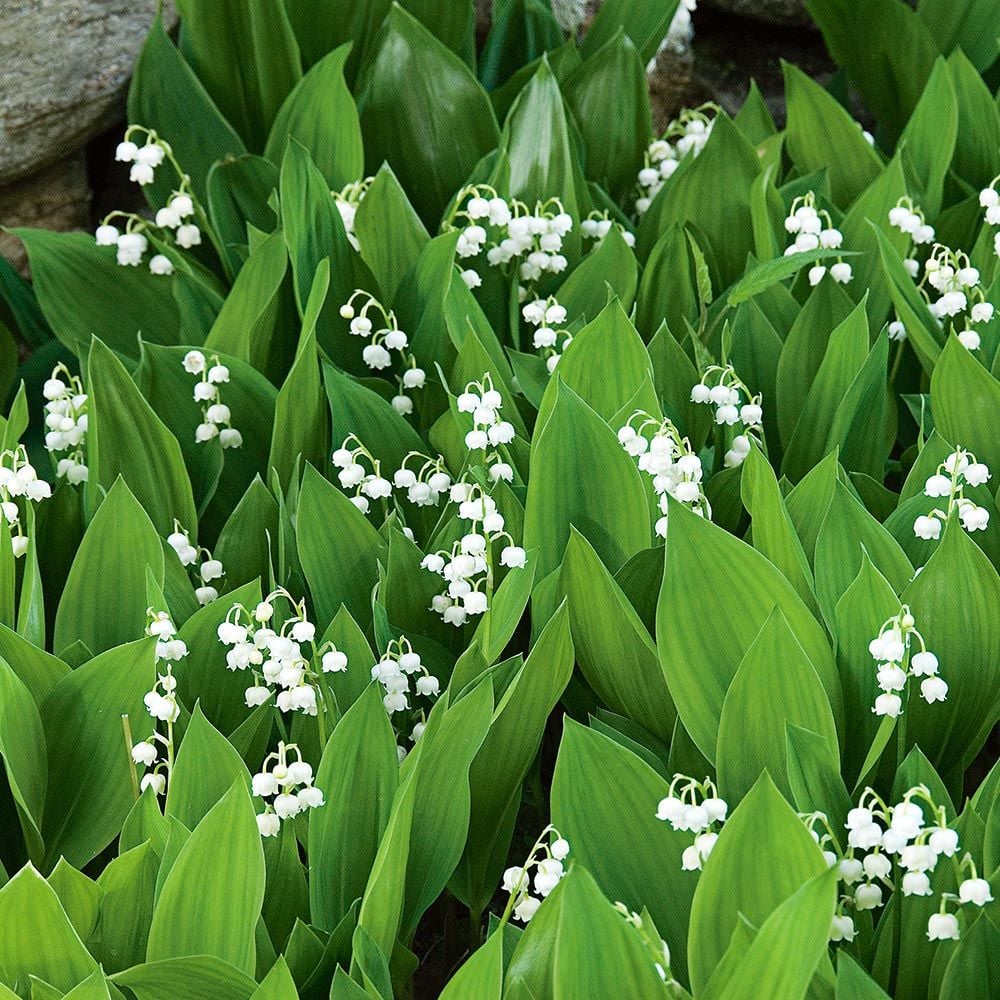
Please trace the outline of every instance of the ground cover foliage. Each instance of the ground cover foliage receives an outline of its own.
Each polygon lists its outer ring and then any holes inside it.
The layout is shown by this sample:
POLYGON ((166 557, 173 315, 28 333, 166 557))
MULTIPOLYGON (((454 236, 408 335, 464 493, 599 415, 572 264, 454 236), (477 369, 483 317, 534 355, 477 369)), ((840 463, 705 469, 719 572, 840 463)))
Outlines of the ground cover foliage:
POLYGON ((23 230, 33 283, 0 270, 8 415, 1 421, 0 537, 0 996, 220 1000, 434 996, 461 998, 971 998, 997 995, 1000 779, 987 743, 1000 713, 1000 549, 996 490, 1000 458, 1000 121, 996 91, 996 2, 808 2, 841 72, 829 90, 786 66, 787 125, 779 131, 755 88, 735 116, 710 105, 687 112, 654 136, 644 71, 668 32, 677 4, 606 1, 582 40, 568 37, 544 0, 498 0, 486 45, 475 51, 472 4, 179 0, 179 38, 155 23, 134 71, 127 130, 116 153, 149 201, 147 213, 112 212, 92 235, 23 230), (844 108, 850 84, 875 122, 869 133, 844 108))

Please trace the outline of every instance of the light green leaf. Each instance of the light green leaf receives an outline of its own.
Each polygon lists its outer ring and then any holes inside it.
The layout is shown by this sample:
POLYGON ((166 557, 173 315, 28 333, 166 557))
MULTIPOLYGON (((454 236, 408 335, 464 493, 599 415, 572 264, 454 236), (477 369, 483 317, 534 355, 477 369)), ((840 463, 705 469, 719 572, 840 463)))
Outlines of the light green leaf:
POLYGON ((49 778, 43 831, 46 847, 46 867, 52 867, 60 856, 81 869, 117 835, 135 799, 121 716, 129 715, 137 740, 148 716, 142 699, 154 680, 153 641, 147 638, 103 652, 58 681, 41 706, 41 718, 48 742, 49 778))
POLYGON ((161 536, 167 536, 173 529, 175 519, 191 529, 198 523, 191 486, 178 441, 142 396, 124 366, 107 346, 95 337, 89 349, 87 387, 89 395, 87 453, 91 476, 87 485, 92 503, 96 501, 100 488, 110 490, 118 478, 122 478, 161 536))
POLYGON ((826 872, 827 866, 818 847, 802 822, 784 799, 767 774, 763 774, 726 822, 699 878, 692 903, 688 945, 689 970, 693 991, 697 995, 707 982, 712 970, 727 950, 733 929, 742 915, 754 925, 761 926, 770 915, 809 880, 826 872))
POLYGON ((61 990, 68 991, 97 970, 97 965, 84 946, 63 909, 55 892, 32 866, 28 864, 0 890, 0 924, 5 928, 0 943, 0 981, 9 986, 26 986, 29 974, 37 976, 61 990))
POLYGON ((250 797, 241 780, 237 781, 226 795, 205 815, 180 851, 159 893, 150 932, 146 959, 151 962, 189 956, 214 956, 250 974, 255 968, 254 928, 259 918, 264 892, 264 860, 250 797))
POLYGON ((789 782, 785 732, 789 724, 813 731, 826 741, 834 770, 839 762, 837 732, 827 696, 813 666, 792 633, 781 611, 776 606, 745 654, 727 691, 720 718, 716 762, 721 796, 731 802, 741 800, 765 770, 772 775, 777 786, 787 798, 791 798, 792 788, 789 782), (775 697, 776 690, 783 692, 780 698, 775 697))
POLYGON ((147 620, 146 575, 147 567, 162 581, 163 551, 154 526, 123 480, 114 483, 90 524, 73 561, 56 615, 54 648, 61 651, 81 639, 94 654, 143 636, 147 620))
MULTIPOLYGON (((324 792, 325 806, 310 811, 308 829, 310 916, 317 927, 332 931, 357 898, 363 895, 381 838, 387 826, 392 799, 398 783, 398 761, 394 735, 381 701, 379 685, 371 683, 338 723, 327 744, 317 771, 315 785, 324 792)), ((330 675, 336 688, 337 675, 330 675)))
POLYGON ((573 524, 587 539, 610 571, 615 572, 629 557, 650 544, 650 518, 645 489, 636 464, 622 449, 613 430, 571 389, 557 381, 550 419, 541 427, 536 426, 532 449, 533 473, 529 482, 525 510, 524 545, 538 550, 536 576, 539 581, 559 565, 573 524))
POLYGON ((743 542, 677 503, 671 502, 663 581, 657 606, 656 629, 661 666, 680 718, 701 752, 709 761, 715 758, 719 722, 726 692, 740 662, 774 607, 780 608, 795 638, 824 685, 838 730, 843 723, 843 698, 832 652, 821 628, 789 582, 766 558, 743 542), (713 607, 713 626, 708 629, 702 627, 700 607, 713 607))

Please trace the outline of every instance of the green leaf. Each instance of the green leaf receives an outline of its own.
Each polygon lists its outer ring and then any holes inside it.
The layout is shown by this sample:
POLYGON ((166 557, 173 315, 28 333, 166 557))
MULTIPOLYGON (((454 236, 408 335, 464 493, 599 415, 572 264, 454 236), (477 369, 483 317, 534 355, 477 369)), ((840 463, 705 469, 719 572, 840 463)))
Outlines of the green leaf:
MULTIPOLYGON (((167 348, 144 344, 142 361, 134 377, 143 395, 180 444, 196 501, 202 516, 201 530, 211 537, 230 516, 242 499, 256 476, 266 474, 269 444, 274 416, 276 389, 266 378, 244 361, 224 353, 219 355, 219 362, 229 368, 230 378, 221 391, 223 402, 230 408, 233 425, 243 434, 243 445, 223 451, 218 440, 199 443, 196 439, 196 427, 203 419, 201 407, 192 400, 194 380, 184 369, 182 364, 186 349, 182 347, 167 348)), ((197 525, 189 523, 182 525, 193 534, 197 525)))
POLYGON ((293 138, 307 149, 331 189, 338 190, 363 177, 364 154, 357 108, 344 78, 344 67, 352 47, 346 44, 338 47, 318 61, 302 78, 284 101, 275 119, 267 141, 265 156, 275 164, 281 164, 289 138, 293 138))
POLYGON ((585 996, 655 996, 662 991, 662 982, 647 949, 634 929, 603 896, 594 879, 585 868, 574 866, 562 881, 559 900, 561 917, 554 956, 552 978, 554 1000, 570 1000, 585 996))
POLYGON ((894 138, 899 135, 917 103, 938 52, 933 36, 913 10, 897 0, 870 0, 861 9, 851 0, 806 0, 806 7, 823 33, 828 50, 836 62, 845 68, 853 85, 857 88, 877 119, 894 138))
POLYGON ((303 318, 303 328, 295 361, 277 396, 269 462, 269 466, 276 471, 283 489, 288 490, 298 460, 316 465, 325 461, 328 447, 326 409, 320 372, 315 330, 317 318, 326 298, 329 285, 330 260, 323 258, 317 268, 303 318))
POLYGON ((496 707, 490 727, 469 771, 471 801, 468 840, 454 882, 461 898, 466 899, 474 912, 481 912, 489 902, 501 877, 510 844, 513 824, 521 798, 521 786, 539 750, 549 715, 563 692, 572 674, 574 657, 569 625, 569 609, 565 602, 546 624, 527 659, 507 688, 496 707))
POLYGON ((382 703, 378 684, 370 684, 336 726, 326 745, 314 784, 324 792, 325 805, 309 812, 308 837, 310 915, 317 927, 332 931, 364 890, 374 863, 379 842, 387 826, 392 799, 398 783, 398 764, 395 737, 382 703))
POLYGON ((674 0, 663 2, 656 0, 609 0, 601 6, 588 29, 583 44, 583 52, 588 58, 613 37, 620 30, 631 39, 638 51, 644 66, 656 55, 663 39, 667 34, 678 5, 674 0))
POLYGON ((400 938, 405 941, 410 940, 423 914, 438 896, 460 861, 468 834, 471 803, 469 780, 470 768, 486 736, 492 717, 492 689, 489 683, 482 684, 453 704, 438 702, 421 737, 420 750, 410 765, 418 793, 413 810, 400 938))
MULTIPOLYGON (((575 218, 585 215, 583 193, 576 187, 579 171, 569 120, 558 82, 547 60, 544 56, 536 72, 521 92, 509 113, 504 128, 500 148, 509 169, 509 195, 525 202, 532 211, 536 202, 545 202, 554 196, 560 199, 564 210, 575 218)), ((579 252, 580 238, 574 229, 563 242, 563 252, 572 261, 579 252)))
POLYGON ((525 510, 524 545, 538 550, 536 579, 542 579, 560 564, 570 531, 573 524, 593 546, 599 557, 613 573, 629 558, 650 544, 650 519, 645 490, 636 464, 620 447, 615 433, 579 396, 561 382, 556 383, 551 415, 543 427, 536 426, 532 447, 533 474, 529 482, 525 510))
POLYGON ((759 930, 720 996, 720 1000, 750 1000, 763 996, 781 997, 785 1000, 799 1000, 806 997, 817 965, 826 954, 831 922, 834 916, 836 899, 836 874, 830 870, 814 877, 772 912, 759 930))
POLYGON ((991 425, 1000 406, 1000 384, 954 336, 950 336, 935 368, 931 381, 931 404, 936 428, 947 440, 970 450, 993 470, 1000 469, 1000 442, 991 430, 991 425))
POLYGON ((782 63, 788 112, 785 146, 790 157, 803 174, 826 169, 834 204, 844 209, 869 186, 882 171, 882 163, 877 152, 865 138, 859 125, 833 96, 805 73, 790 63, 782 63), (836 149, 836 156, 825 156, 823 150, 836 149))
POLYGON ((869 330, 865 308, 861 303, 832 332, 822 361, 806 397, 787 448, 782 465, 782 473, 797 482, 832 449, 828 446, 838 410, 846 397, 850 387, 862 368, 869 351, 869 330))
POLYGON ((263 150, 269 132, 283 102, 302 76, 298 48, 283 4, 276 5, 263 0, 222 0, 207 6, 192 0, 180 0, 178 6, 184 26, 181 42, 183 54, 226 118, 241 135, 252 152, 263 150))
POLYGON ((424 225, 435 228, 443 209, 482 157, 497 145, 499 134, 490 100, 465 63, 400 6, 393 5, 379 34, 358 91, 367 171, 372 174, 386 160, 412 198, 424 225))
POLYGON ((750 202, 751 185, 762 167, 758 155, 724 112, 715 117, 710 139, 696 158, 687 160, 664 187, 645 215, 639 230, 637 247, 640 259, 647 257, 654 242, 673 223, 683 226, 691 225, 701 247, 710 247, 713 254, 712 278, 715 288, 726 288, 743 275, 748 254, 754 250, 750 202), (725 200, 717 197, 720 190, 728 192, 725 200))
POLYGON ((248 254, 249 226, 263 233, 272 233, 278 224, 271 195, 278 185, 278 169, 274 164, 260 156, 246 154, 215 163, 209 171, 207 182, 207 210, 213 227, 218 235, 222 255, 229 275, 234 276, 240 269, 248 254))
POLYGON ((844 485, 838 481, 817 540, 815 562, 818 597, 828 623, 834 622, 836 605, 861 568, 866 554, 896 592, 900 592, 914 575, 913 567, 898 543, 864 508, 844 485))
MULTIPOLYGON (((212 164, 229 156, 238 156, 246 152, 244 143, 226 120, 200 80, 170 39, 158 12, 136 61, 128 96, 128 120, 154 130, 169 143, 176 158, 190 176, 194 192, 202 202, 207 194, 207 180, 212 164)), ((161 176, 172 171, 168 165, 153 181, 151 204, 164 205, 179 178, 161 176)))
POLYGON ((360 246, 360 254, 377 281, 384 301, 392 301, 401 282, 413 266, 430 237, 409 199, 389 165, 385 162, 379 169, 356 211, 354 223, 354 230, 360 246))
MULTIPOLYGON (((92 941, 91 948, 107 973, 114 973, 144 961, 149 927, 152 917, 159 859, 150 841, 126 851, 121 839, 118 847, 122 853, 111 861, 101 874, 99 882, 102 892, 99 920, 102 941, 96 946, 92 941)), ((154 804, 158 817, 159 808, 154 804)))
POLYGON ((727 801, 740 801, 766 769, 786 798, 791 798, 792 788, 789 781, 785 731, 789 724, 809 730, 826 740, 835 770, 839 762, 837 733, 829 702, 815 670, 791 631, 781 611, 776 607, 743 657, 726 694, 720 718, 716 760, 720 793, 727 801), (776 690, 783 692, 780 698, 775 697, 776 690))
POLYGON ((604 309, 612 295, 616 297, 622 309, 631 310, 635 295, 638 278, 638 267, 634 253, 625 240, 620 230, 615 225, 596 248, 584 258, 558 290, 558 301, 567 311, 567 315, 571 320, 579 316, 588 319, 596 316, 604 309))
POLYGON ((579 126, 588 154, 585 166, 586 178, 600 183, 614 199, 620 201, 634 189, 637 175, 643 164, 643 156, 652 137, 650 102, 644 63, 631 39, 622 34, 617 34, 586 59, 565 81, 562 90, 579 126), (607 100, 609 93, 615 93, 615 101, 607 100))
POLYGON ((0 659, 0 750, 7 782, 16 805, 29 854, 37 859, 42 847, 41 840, 42 821, 48 779, 45 735, 37 706, 30 691, 4 659, 0 659))
POLYGON ((88 482, 92 502, 99 496, 98 489, 110 490, 120 476, 162 537, 172 533, 175 519, 192 530, 198 522, 191 487, 179 442, 145 400, 125 368, 111 350, 95 337, 89 349, 87 387, 89 396, 88 463, 93 477, 88 482))
POLYGON ((941 52, 947 54, 961 48, 977 70, 984 71, 994 63, 997 58, 996 26, 1000 17, 1000 5, 994 0, 958 0, 954 2, 943 2, 939 0, 920 0, 917 6, 918 15, 927 26, 941 52))
POLYGON ((283 330, 283 287, 288 266, 288 254, 283 233, 277 230, 257 245, 238 274, 236 281, 205 341, 205 349, 231 355, 267 373, 272 351, 283 351, 286 345, 275 342, 276 331, 283 330))
POLYGON ((676 712, 660 668, 655 644, 631 603, 588 542, 576 529, 571 527, 560 577, 560 586, 567 596, 576 655, 581 671, 600 698, 611 709, 628 717, 665 741, 670 741, 676 718, 676 712))
POLYGON ((703 755, 711 761, 715 758, 718 729, 726 692, 738 665, 775 606, 781 610, 794 637, 823 683, 838 730, 842 726, 843 698, 833 656, 822 629, 789 582, 765 557, 725 531, 673 501, 670 506, 663 580, 657 607, 656 630, 661 666, 682 722, 703 755), (702 628, 700 609, 706 606, 714 608, 712 628, 702 628))
POLYGON ((371 621, 371 592, 377 580, 377 563, 386 559, 385 543, 365 517, 341 491, 323 479, 315 469, 308 465, 303 478, 297 515, 296 538, 302 566, 312 594, 316 622, 322 629, 330 622, 343 603, 356 621, 364 627, 371 621))
POLYGON ((728 294, 728 302, 730 306, 735 306, 767 290, 779 282, 799 273, 803 267, 818 262, 828 261, 853 256, 850 251, 820 249, 785 255, 759 265, 747 273, 732 286, 728 294))
POLYGON ((971 762, 1000 714, 1000 700, 997 695, 1000 678, 1000 636, 991 625, 991 609, 1000 601, 1000 578, 990 562, 953 516, 934 554, 900 598, 910 606, 920 632, 941 663, 940 674, 949 686, 947 701, 930 705, 911 695, 908 706, 907 743, 918 745, 941 776, 964 770, 971 762))
POLYGON ((607 897, 622 902, 638 913, 645 905, 671 950, 673 973, 687 981, 685 949, 690 904, 698 879, 681 869, 680 855, 691 839, 655 817, 657 802, 669 794, 668 783, 642 760, 607 737, 567 719, 553 778, 551 800, 553 823, 571 845, 571 859, 587 867, 607 897))
POLYGON ((126 268, 117 263, 114 248, 96 246, 92 236, 82 233, 58 233, 41 230, 18 229, 11 231, 23 241, 28 253, 34 288, 40 306, 54 333, 67 348, 79 357, 84 357, 96 329, 108 346, 126 357, 138 357, 137 333, 151 343, 172 344, 180 343, 180 318, 171 291, 172 280, 151 274, 147 267, 126 268))
POLYGON ((251 1000, 298 1000, 299 995, 284 957, 279 955, 278 961, 272 966, 270 971, 252 995, 251 1000))
POLYGON ((55 892, 32 866, 28 864, 0 890, 0 922, 6 931, 0 941, 0 981, 12 987, 25 987, 29 974, 43 979, 60 990, 69 991, 97 969, 97 965, 84 946, 63 909, 55 892))
POLYGON ((692 903, 688 945, 688 958, 692 988, 697 995, 724 954, 741 914, 753 924, 759 926, 805 883, 827 871, 827 866, 818 847, 804 825, 765 772, 726 822, 699 878, 692 903))
POLYGON ((777 567, 793 586, 803 601, 814 613, 818 611, 811 569, 793 522, 782 497, 778 481, 773 469, 758 447, 754 444, 742 467, 740 485, 742 502, 751 516, 751 540, 753 547, 777 567))
POLYGON ((84 866, 116 836, 134 801, 130 762, 126 747, 121 717, 128 714, 136 731, 148 716, 142 698, 154 682, 153 641, 145 639, 104 652, 58 681, 41 706, 41 718, 48 742, 48 765, 49 775, 43 831, 46 847, 46 867, 51 867, 60 856, 79 868, 84 866))
POLYGON ((936 62, 922 94, 900 138, 900 149, 910 191, 930 217, 935 217, 941 209, 945 178, 951 162, 957 136, 959 120, 959 110, 947 63, 940 56, 936 62))
POLYGON ((264 860, 250 797, 241 780, 237 780, 231 789, 206 815, 194 830, 174 862, 159 894, 150 931, 147 958, 151 962, 165 959, 207 955, 219 958, 248 973, 255 969, 254 928, 259 918, 264 892, 264 860))
POLYGON ((54 649, 64 650, 75 642, 83 641, 92 653, 98 653, 143 635, 147 620, 146 575, 148 566, 160 580, 163 572, 163 551, 156 530, 124 481, 118 480, 112 486, 89 526, 74 559, 56 615, 54 649))
POLYGON ((609 422, 644 389, 650 409, 656 409, 656 400, 652 385, 653 371, 649 356, 641 339, 618 301, 613 300, 575 336, 560 358, 558 370, 559 380, 551 381, 539 412, 538 422, 545 422, 552 411, 553 402, 565 388, 569 389, 601 417, 609 422), (610 356, 615 358, 614 367, 608 367, 607 360, 610 356))
POLYGON ((193 830, 209 811, 229 790, 237 780, 242 779, 246 787, 250 788, 250 774, 239 755, 227 739, 207 720, 197 703, 184 733, 170 776, 165 810, 166 814, 174 816, 189 829, 193 830))
POLYGON ((1000 931, 986 914, 973 921, 971 928, 963 936, 947 965, 940 993, 942 1000, 989 1000, 1000 980, 1000 931))
POLYGON ((110 978, 113 983, 126 987, 136 995, 139 1000, 248 1000, 258 986, 251 977, 228 963, 212 956, 198 956, 155 961, 135 966, 110 978))
POLYGON ((501 1000, 504 968, 504 934, 502 928, 493 932, 484 944, 473 953, 458 969, 448 982, 440 995, 440 1000, 501 1000))

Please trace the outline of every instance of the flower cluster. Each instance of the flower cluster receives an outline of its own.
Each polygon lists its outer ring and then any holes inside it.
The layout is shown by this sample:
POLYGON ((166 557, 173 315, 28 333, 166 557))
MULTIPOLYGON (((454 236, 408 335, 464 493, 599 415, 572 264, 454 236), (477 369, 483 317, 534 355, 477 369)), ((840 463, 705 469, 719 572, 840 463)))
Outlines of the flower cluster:
POLYGON ((682 869, 687 870, 700 870, 718 840, 717 828, 725 822, 728 810, 728 803, 719 797, 715 784, 707 777, 700 782, 693 778, 676 773, 668 789, 668 795, 659 802, 656 813, 658 819, 669 822, 675 831, 686 831, 695 834, 694 843, 682 852, 682 869))
POLYGON ((333 452, 332 462, 339 469, 338 476, 341 487, 346 491, 355 490, 354 496, 350 496, 351 502, 364 514, 369 513, 371 500, 386 500, 392 495, 393 484, 381 474, 381 461, 374 457, 355 435, 351 434, 344 441, 341 446, 333 452), (370 467, 371 471, 366 470, 365 463, 370 467))
MULTIPOLYGON (((519 200, 506 201, 489 185, 473 185, 462 189, 457 196, 455 208, 446 224, 448 228, 460 230, 456 251, 459 258, 467 260, 478 257, 485 248, 487 263, 493 267, 502 267, 516 261, 520 280, 525 283, 535 282, 546 274, 559 274, 567 268, 568 262, 562 251, 563 240, 573 227, 573 221, 558 198, 537 202, 533 210, 519 200)), ((477 287, 480 281, 466 270, 462 276, 468 286, 477 287)))
POLYGON ((948 690, 946 682, 938 676, 939 663, 935 654, 927 650, 923 637, 916 629, 914 619, 908 606, 902 605, 899 613, 882 624, 877 637, 870 642, 869 651, 878 665, 877 672, 878 685, 882 692, 876 699, 873 711, 876 715, 897 718, 902 712, 904 703, 900 692, 905 692, 909 677, 921 677, 921 695, 928 704, 945 700, 948 690), (919 651, 913 651, 914 644, 919 644, 919 651))
POLYGON ((991 477, 988 467, 978 461, 973 454, 960 447, 942 462, 935 473, 926 480, 923 493, 928 497, 946 499, 945 509, 935 508, 927 515, 918 516, 914 523, 914 532, 917 537, 927 540, 935 540, 940 538, 943 523, 947 521, 953 510, 957 510, 963 528, 969 532, 986 529, 989 521, 989 511, 964 496, 965 487, 975 487, 985 484, 991 477))
MULTIPOLYGON (((989 186, 979 192, 979 204, 984 210, 984 222, 990 226, 1000 226, 1000 191, 997 190, 997 186, 1000 181, 1000 176, 996 176, 991 182, 989 186)), ((994 235, 994 249, 996 256, 1000 257, 1000 231, 994 235)))
POLYGON ((554 826, 548 825, 532 848, 525 865, 507 868, 503 874, 502 887, 509 897, 504 916, 505 921, 512 913, 514 918, 524 923, 530 922, 545 898, 553 891, 565 873, 564 862, 570 852, 570 846, 554 826))
POLYGON ((550 296, 546 299, 535 299, 522 305, 522 317, 529 326, 535 327, 532 338, 533 346, 545 360, 547 369, 550 374, 554 371, 563 353, 573 339, 568 330, 561 328, 567 317, 566 309, 560 305, 554 296, 550 296))
POLYGON ((610 218, 607 211, 601 212, 594 210, 581 223, 581 233, 584 238, 594 242, 594 249, 600 248, 613 226, 617 227, 625 243, 630 247, 634 247, 636 242, 635 234, 628 229, 621 223, 610 218))
POLYGON ((158 796, 164 794, 173 764, 173 726, 180 714, 176 696, 176 683, 171 664, 187 656, 188 650, 184 641, 176 638, 177 630, 168 613, 147 608, 149 621, 145 633, 156 639, 154 654, 157 675, 153 687, 144 697, 144 703, 154 725, 150 737, 131 746, 132 763, 145 767, 145 771, 140 784, 141 791, 150 786, 158 796), (158 732, 157 724, 162 724, 165 732, 158 732), (164 672, 160 672, 161 664, 164 672))
MULTIPOLYGON (((417 674, 412 690, 418 696, 435 699, 440 693, 440 683, 438 678, 430 673, 406 637, 402 636, 388 644, 385 652, 371 670, 371 678, 379 682, 384 689, 383 704, 388 715, 407 711, 410 707, 407 695, 411 690, 410 679, 417 674)), ((423 714, 413 728, 410 738, 415 742, 421 737, 424 727, 423 714)))
POLYGON ((348 241, 355 251, 360 250, 360 245, 355 232, 355 219, 358 207, 366 195, 374 179, 373 177, 368 177, 358 181, 350 183, 340 190, 331 192, 334 202, 342 221, 348 241))
POLYGON ((458 518, 469 522, 468 531, 450 548, 427 554, 420 563, 423 568, 442 577, 448 584, 447 589, 433 598, 432 609, 442 616, 444 621, 460 627, 472 616, 480 615, 488 611, 493 587, 492 553, 494 544, 500 541, 506 542, 500 554, 500 565, 510 568, 523 568, 526 563, 526 550, 516 545, 504 526, 505 522, 492 497, 477 484, 458 482, 451 488, 450 497, 458 506, 458 518))
POLYGON ((173 532, 167 537, 167 541, 184 567, 188 568, 193 577, 196 598, 203 607, 219 597, 218 589, 211 584, 222 577, 226 573, 220 560, 214 558, 208 549, 193 545, 186 530, 175 519, 173 532))
MULTIPOLYGON (((144 187, 154 182, 157 168, 166 162, 171 166, 180 180, 179 186, 171 193, 166 205, 157 211, 152 223, 134 214, 117 211, 108 214, 94 233, 98 246, 117 246, 117 262, 122 266, 139 266, 150 246, 146 233, 156 231, 156 237, 162 240, 171 239, 180 248, 189 249, 202 243, 201 229, 194 219, 199 212, 191 188, 190 178, 182 170, 173 155, 170 145, 152 130, 133 125, 129 127, 116 149, 116 160, 131 164, 130 180, 144 187), (112 221, 125 220, 124 231, 112 221), (144 140, 140 146, 135 139, 144 140)), ((170 275, 175 268, 171 259, 163 253, 156 253, 148 260, 149 271, 156 275, 170 275)))
POLYGON ((43 386, 42 393, 46 401, 44 408, 45 436, 45 447, 56 459, 56 475, 74 485, 87 481, 89 475, 85 449, 88 424, 88 398, 80 378, 72 374, 64 364, 59 363, 43 386))
POLYGON ((719 427, 740 428, 734 435, 724 456, 724 463, 727 468, 739 467, 751 451, 751 437, 761 442, 762 428, 762 398, 760 394, 753 394, 737 375, 732 366, 711 365, 706 369, 699 383, 693 386, 690 398, 693 403, 713 405, 715 422, 719 427))
POLYGON ((311 716, 318 716, 318 700, 324 695, 320 674, 342 672, 347 669, 347 657, 331 643, 318 647, 315 642, 315 625, 307 619, 304 601, 297 603, 285 589, 279 589, 272 592, 251 611, 241 604, 234 605, 216 631, 220 642, 229 647, 226 658, 228 670, 252 671, 254 684, 246 689, 245 700, 248 707, 253 708, 266 702, 273 692, 277 690, 276 705, 281 712, 299 712, 311 716), (270 625, 276 614, 275 603, 279 600, 287 601, 292 611, 277 630, 270 625), (303 646, 311 647, 311 654, 307 656, 303 646))
POLYGON ((282 820, 290 819, 301 813, 324 804, 323 791, 313 784, 314 777, 311 765, 304 761, 297 744, 278 743, 278 749, 267 756, 262 763, 260 772, 253 775, 251 784, 253 795, 265 801, 264 811, 255 817, 261 837, 276 837, 280 831, 282 820), (294 753, 294 759, 289 759, 290 753, 294 753))
POLYGON ((503 404, 502 395, 495 387, 490 374, 486 373, 481 380, 469 382, 456 400, 458 412, 471 414, 473 428, 465 434, 464 443, 470 452, 484 451, 484 463, 492 482, 513 481, 513 469, 498 449, 512 442, 515 436, 515 428, 510 422, 501 418, 500 413, 503 404))
POLYGON ((668 126, 662 136, 651 143, 644 154, 644 164, 638 173, 635 212, 638 217, 644 215, 666 182, 689 153, 694 157, 701 153, 710 136, 718 106, 709 102, 695 109, 685 109, 668 126))
POLYGON ((442 495, 448 495, 452 485, 452 480, 442 457, 432 458, 419 452, 411 451, 404 458, 399 469, 394 473, 393 484, 397 489, 405 491, 408 501, 417 506, 438 506, 442 495), (417 459, 420 467, 415 470, 411 466, 411 459, 417 459))
POLYGON ((659 536, 666 537, 667 529, 668 495, 687 505, 700 516, 711 518, 711 508, 703 489, 703 470, 701 460, 694 452, 687 438, 683 438, 671 420, 655 418, 638 409, 618 432, 618 440, 629 455, 638 458, 638 468, 650 476, 659 501, 661 516, 654 527, 659 536))
POLYGON ((842 855, 833 849, 837 843, 824 815, 819 813, 805 818, 807 823, 819 819, 828 831, 821 837, 814 831, 831 867, 837 867, 839 878, 849 891, 842 894, 830 933, 831 941, 853 941, 856 931, 853 918, 843 912, 846 907, 857 911, 874 910, 885 903, 883 888, 891 889, 899 876, 903 896, 933 896, 930 878, 941 858, 954 859, 959 877, 969 869, 972 877, 961 880, 958 895, 942 893, 939 911, 928 919, 927 935, 930 940, 959 939, 959 925, 955 915, 947 912, 948 903, 983 905, 992 900, 989 883, 976 876, 974 863, 968 855, 958 861, 959 834, 948 826, 945 807, 936 804, 927 786, 919 785, 908 790, 899 802, 889 805, 869 787, 864 790, 857 806, 847 813, 847 852, 842 855))
POLYGON ((20 558, 27 551, 29 540, 23 533, 20 512, 16 498, 23 497, 36 503, 51 496, 51 487, 49 483, 38 478, 36 471, 29 461, 24 445, 19 445, 14 449, 0 452, 0 506, 10 531, 14 556, 20 558))
MULTIPOLYGON (((841 231, 834 226, 831 216, 826 210, 816 208, 816 198, 814 192, 810 191, 794 200, 784 223, 787 234, 794 236, 794 240, 785 250, 785 256, 822 249, 840 249, 843 239, 841 231)), ((817 261, 808 271, 809 284, 816 287, 828 271, 833 281, 846 284, 853 278, 852 266, 840 258, 829 268, 817 261)))
POLYGON ((916 278, 919 274, 920 265, 915 255, 916 247, 933 243, 935 236, 935 228, 927 223, 923 212, 909 196, 903 196, 888 213, 888 220, 891 226, 910 237, 911 249, 904 261, 904 265, 911 277, 916 278))
POLYGON ((392 310, 388 310, 369 293, 357 288, 340 310, 341 317, 350 321, 349 330, 352 335, 366 338, 368 342, 361 353, 366 366, 375 371, 381 371, 393 365, 392 351, 397 352, 401 360, 401 372, 397 376, 398 392, 391 401, 395 410, 403 416, 413 412, 413 401, 406 391, 425 387, 426 373, 417 364, 416 358, 408 351, 409 342, 406 333, 399 329, 395 314, 392 310), (356 306, 360 299, 362 306, 356 306))
POLYGON ((193 399, 202 405, 203 420, 195 430, 195 442, 204 443, 218 437, 223 448, 239 448, 243 442, 242 433, 231 426, 231 410, 221 401, 219 386, 228 382, 230 378, 230 371, 215 354, 209 360, 200 350, 190 350, 182 361, 185 371, 200 378, 194 386, 193 399))
POLYGON ((971 265, 968 255, 961 251, 956 251, 942 244, 935 244, 931 254, 924 264, 924 275, 919 288, 927 302, 931 313, 939 322, 951 321, 960 342, 970 351, 980 348, 981 338, 973 326, 990 322, 995 314, 994 306, 985 300, 985 294, 980 284, 981 275, 978 269, 971 265), (938 296, 933 301, 928 289, 932 289, 938 296))

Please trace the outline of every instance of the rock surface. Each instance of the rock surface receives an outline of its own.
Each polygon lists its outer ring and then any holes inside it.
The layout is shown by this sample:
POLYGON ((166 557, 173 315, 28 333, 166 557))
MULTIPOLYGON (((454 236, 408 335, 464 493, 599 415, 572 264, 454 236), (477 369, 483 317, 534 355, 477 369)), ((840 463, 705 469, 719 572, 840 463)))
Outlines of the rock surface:
POLYGON ((811 19, 805 8, 803 0, 707 0, 708 4, 720 10, 748 18, 774 24, 791 25, 806 25, 811 23, 811 19))
POLYGON ((0 35, 0 184, 22 178, 77 151, 93 135, 109 127, 122 114, 123 98, 133 65, 156 11, 156 0, 3 0, 0 35))
MULTIPOLYGON (((5 227, 21 227, 44 228, 63 231, 89 227, 90 195, 84 153, 79 151, 73 155, 48 166, 26 178, 0 187, 0 220, 5 227)), ((19 239, 0 230, 0 256, 6 257, 22 274, 26 274, 27 264, 25 251, 19 239)))

